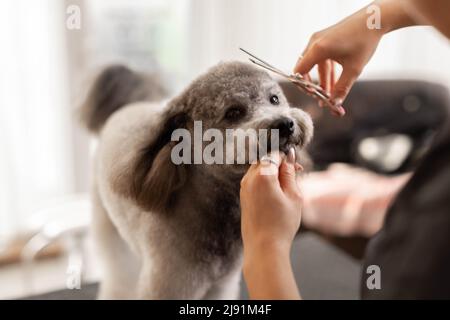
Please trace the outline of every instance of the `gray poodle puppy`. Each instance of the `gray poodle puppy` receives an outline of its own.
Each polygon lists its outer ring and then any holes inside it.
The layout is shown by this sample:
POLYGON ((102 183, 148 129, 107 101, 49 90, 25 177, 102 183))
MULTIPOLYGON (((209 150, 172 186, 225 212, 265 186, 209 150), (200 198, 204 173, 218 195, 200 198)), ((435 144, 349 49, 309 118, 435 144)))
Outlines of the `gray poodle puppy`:
MULTIPOLYGON (((84 117, 87 127, 100 136, 95 156, 92 196, 94 205, 93 228, 103 269, 99 298, 186 299, 238 299, 242 251, 239 197, 240 181, 249 166, 249 161, 242 163, 174 163, 172 151, 178 142, 173 139, 174 131, 181 129, 195 136, 195 122, 201 121, 203 130, 211 129, 226 136, 229 129, 276 129, 279 137, 278 149, 285 151, 294 146, 298 154, 312 137, 313 129, 310 117, 300 109, 290 107, 280 87, 266 72, 244 63, 230 62, 217 65, 196 79, 180 94, 166 103, 156 102, 164 95, 158 81, 120 66, 110 67, 101 74, 92 88, 84 108, 84 117)), ((230 158, 235 159, 242 152, 246 153, 251 144, 245 144, 246 150, 236 150, 230 158)), ((181 156, 190 158, 190 150, 183 149, 181 156)), ((202 139, 201 149, 210 143, 202 139)), ((225 147, 230 141, 220 141, 225 147)))

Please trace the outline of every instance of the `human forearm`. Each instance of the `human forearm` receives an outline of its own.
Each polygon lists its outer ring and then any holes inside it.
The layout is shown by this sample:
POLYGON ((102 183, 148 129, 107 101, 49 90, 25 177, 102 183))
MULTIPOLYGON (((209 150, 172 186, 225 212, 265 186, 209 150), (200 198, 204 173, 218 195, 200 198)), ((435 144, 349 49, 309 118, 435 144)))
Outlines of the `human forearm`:
POLYGON ((446 0, 400 0, 403 6, 405 11, 416 21, 420 24, 428 24, 433 26, 443 33, 446 37, 450 38, 450 24, 449 20, 448 15, 450 11, 450 1, 446 0))
POLYGON ((417 25, 419 24, 411 15, 405 8, 402 1, 396 0, 376 0, 370 5, 375 5, 380 8, 381 20, 381 30, 384 35, 392 31, 411 26, 417 25))
POLYGON ((296 180, 296 171, 301 169, 296 163, 294 150, 290 149, 285 158, 277 151, 269 155, 272 161, 263 160, 252 165, 242 180, 240 196, 241 202, 241 227, 244 252, 244 277, 251 299, 300 299, 299 293, 290 263, 290 256, 291 245, 300 226, 303 203, 302 193, 296 180))
POLYGON ((296 283, 291 266, 289 254, 289 248, 267 245, 262 245, 244 249, 244 266, 243 271, 249 294, 250 299, 266 299, 293 300, 301 298, 296 283))

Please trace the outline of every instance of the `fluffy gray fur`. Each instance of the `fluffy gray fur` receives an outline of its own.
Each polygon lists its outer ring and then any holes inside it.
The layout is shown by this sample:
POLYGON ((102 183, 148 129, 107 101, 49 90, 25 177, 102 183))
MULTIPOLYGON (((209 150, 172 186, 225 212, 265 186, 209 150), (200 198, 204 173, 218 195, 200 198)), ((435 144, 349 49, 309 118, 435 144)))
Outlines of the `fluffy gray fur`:
POLYGON ((298 153, 311 140, 313 129, 310 117, 298 108, 291 108, 277 83, 265 72, 247 64, 236 62, 218 64, 191 83, 184 91, 166 104, 145 102, 127 104, 139 97, 147 97, 144 81, 132 82, 138 93, 130 86, 129 79, 138 79, 129 74, 121 79, 120 72, 105 72, 91 92, 91 96, 110 95, 101 99, 90 99, 84 108, 88 127, 101 130, 95 160, 93 194, 93 227, 103 268, 100 298, 185 299, 234 299, 238 297, 242 249, 240 227, 239 189, 241 180, 249 165, 174 165, 169 156, 174 143, 169 140, 173 130, 181 127, 193 131, 193 120, 203 120, 203 129, 216 128, 223 131, 227 128, 268 128, 281 117, 293 119, 295 131, 280 147, 295 146, 298 153), (231 121, 224 116, 231 105, 246 108, 244 117, 231 121), (273 105, 269 100, 272 95, 278 95, 279 105, 273 105), (105 92, 102 83, 112 85, 105 92), (109 107, 104 101, 115 102, 109 107), (108 74, 115 80, 111 84, 108 74))

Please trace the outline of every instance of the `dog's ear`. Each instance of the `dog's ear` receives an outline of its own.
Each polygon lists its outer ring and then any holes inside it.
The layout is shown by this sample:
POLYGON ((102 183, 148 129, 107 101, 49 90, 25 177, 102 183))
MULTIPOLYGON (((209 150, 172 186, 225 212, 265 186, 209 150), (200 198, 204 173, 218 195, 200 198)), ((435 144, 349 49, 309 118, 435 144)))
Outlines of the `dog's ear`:
POLYGON ((176 114, 168 114, 163 118, 162 125, 156 138, 147 146, 139 152, 137 159, 129 175, 127 190, 126 194, 134 200, 139 206, 145 210, 162 212, 170 208, 174 203, 177 193, 183 185, 186 179, 187 173, 185 164, 178 165, 174 164, 171 158, 171 152, 173 144, 171 141, 172 132, 176 129, 186 127, 188 119, 186 114, 181 112, 176 114))

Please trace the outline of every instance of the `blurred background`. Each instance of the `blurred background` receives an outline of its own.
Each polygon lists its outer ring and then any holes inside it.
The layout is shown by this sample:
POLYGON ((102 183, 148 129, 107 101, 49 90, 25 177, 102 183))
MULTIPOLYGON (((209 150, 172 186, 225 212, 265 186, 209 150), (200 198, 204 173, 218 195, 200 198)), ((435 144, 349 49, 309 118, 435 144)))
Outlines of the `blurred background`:
MULTIPOLYGON (((291 70, 312 33, 330 26, 368 3, 360 0, 95 0, 3 0, 0 4, 0 211, 0 298, 16 298, 77 285, 77 265, 94 282, 96 278, 95 263, 89 263, 85 256, 91 254, 84 241, 89 218, 89 189, 91 137, 79 126, 77 110, 93 77, 102 67, 112 63, 124 63, 138 70, 158 73, 171 94, 175 94, 197 75, 220 61, 233 59, 246 60, 237 47, 245 48, 285 70, 291 70)), ((368 90, 363 83, 386 83, 371 93, 373 97, 369 108, 377 108, 375 101, 383 96, 383 87, 393 96, 391 81, 400 82, 401 107, 409 112, 421 106, 421 96, 428 105, 434 98, 444 96, 450 82, 450 47, 448 41, 429 27, 407 29, 387 36, 362 75, 363 85, 357 90, 368 90), (425 81, 424 86, 434 85, 430 91, 415 81, 425 81), (417 97, 408 90, 420 93, 417 97)), ((325 157, 317 143, 312 153, 325 164, 333 160, 325 157)), ((439 112, 421 130, 426 131, 438 123, 439 112)), ((362 148, 369 154, 376 152, 373 141, 362 148)), ((366 162, 367 167, 380 173, 384 168, 366 162)), ((355 158, 343 155, 339 162, 355 158)), ((386 171, 402 168, 400 164, 386 171)), ((398 103, 396 98, 385 105, 398 103)), ((326 141, 326 134, 320 136, 326 141)))

